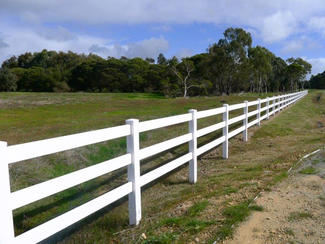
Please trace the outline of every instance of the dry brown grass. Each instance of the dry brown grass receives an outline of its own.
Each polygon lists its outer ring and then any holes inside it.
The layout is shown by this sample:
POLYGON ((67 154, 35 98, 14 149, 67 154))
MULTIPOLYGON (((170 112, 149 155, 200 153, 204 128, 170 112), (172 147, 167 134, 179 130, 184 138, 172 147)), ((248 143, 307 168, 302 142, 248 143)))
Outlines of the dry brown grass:
MULTIPOLYGON (((240 135, 230 141, 229 146, 230 156, 228 160, 221 159, 220 147, 202 156, 199 161, 198 168, 198 182, 194 185, 188 183, 188 168, 184 167, 158 180, 142 190, 143 218, 140 225, 132 228, 128 227, 127 198, 107 208, 53 239, 62 243, 184 243, 189 243, 197 238, 201 242, 211 242, 221 240, 232 235, 233 227, 231 223, 235 223, 230 215, 225 214, 232 207, 243 210, 242 217, 249 213, 248 204, 261 190, 267 191, 275 184, 286 176, 285 172, 304 154, 314 150, 325 143, 325 129, 317 127, 317 121, 324 121, 325 107, 325 102, 313 103, 313 99, 316 93, 311 93, 304 99, 268 121, 263 122, 261 127, 249 128, 250 140, 246 143, 242 142, 240 135), (204 202, 208 203, 195 216, 189 217, 188 212, 192 206, 204 202)), ((143 164, 143 169, 148 170, 162 163, 162 159, 168 160, 184 151, 185 146, 172 150, 149 164, 143 164)), ((151 144, 162 137, 166 131, 162 131, 146 135, 143 145, 151 144)), ((186 127, 177 128, 177 133, 181 133, 186 127)), ((106 186, 103 182, 102 188, 103 192, 106 186)), ((233 219, 241 219, 240 215, 233 219)), ((109 177, 103 181, 108 181, 109 177)))

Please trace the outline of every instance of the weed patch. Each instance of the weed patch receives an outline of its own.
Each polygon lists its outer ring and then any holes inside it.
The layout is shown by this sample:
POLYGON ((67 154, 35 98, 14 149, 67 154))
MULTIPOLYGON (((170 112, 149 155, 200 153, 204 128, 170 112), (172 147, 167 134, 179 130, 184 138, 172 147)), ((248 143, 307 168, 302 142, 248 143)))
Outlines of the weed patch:
POLYGON ((304 174, 313 174, 317 173, 317 170, 311 166, 309 166, 299 171, 299 173, 304 174))
POLYGON ((195 204, 188 209, 187 214, 188 216, 192 217, 196 216, 201 213, 204 209, 205 210, 209 203, 206 199, 205 201, 195 203, 195 204))
POLYGON ((249 205, 249 209, 255 211, 262 211, 265 209, 261 206, 257 205, 253 204, 254 205, 249 205))
POLYGON ((295 236, 293 230, 287 227, 284 229, 284 233, 291 236, 295 236))
POLYGON ((166 233, 165 233, 158 235, 154 235, 150 236, 145 240, 144 240, 140 243, 145 244, 170 244, 177 240, 179 235, 178 233, 170 232, 166 233))
POLYGON ((291 222, 295 221, 299 221, 306 218, 311 218, 313 217, 311 213, 305 212, 291 212, 288 218, 289 221, 291 222))
POLYGON ((217 229, 216 235, 213 240, 223 240, 233 235, 234 227, 239 223, 243 221, 249 216, 250 212, 249 206, 249 202, 245 202, 237 205, 231 206, 228 207, 224 209, 223 213, 222 213, 225 218, 225 220, 223 220, 222 226, 217 229))
POLYGON ((227 187, 223 190, 223 194, 226 195, 233 193, 237 193, 238 191, 239 190, 233 187, 227 187))
POLYGON ((280 182, 288 177, 288 173, 287 172, 283 172, 277 175, 273 178, 273 182, 276 183, 280 182))

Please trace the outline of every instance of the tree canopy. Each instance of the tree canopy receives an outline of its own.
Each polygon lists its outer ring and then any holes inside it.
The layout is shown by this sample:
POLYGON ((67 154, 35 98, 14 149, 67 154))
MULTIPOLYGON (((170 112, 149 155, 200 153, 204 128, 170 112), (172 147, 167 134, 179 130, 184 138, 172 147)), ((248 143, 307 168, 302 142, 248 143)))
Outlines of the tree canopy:
MULTIPOLYGON (((81 91, 94 92, 152 92, 161 93, 167 96, 185 96, 229 94, 233 92, 249 91, 254 92, 283 91, 291 91, 303 88, 306 84, 306 77, 311 71, 311 65, 301 58, 290 58, 285 61, 264 47, 258 46, 253 47, 251 34, 240 28, 228 28, 221 39, 208 47, 206 52, 179 60, 175 57, 168 59, 161 52, 155 60, 151 56, 145 59, 139 58, 129 58, 125 57, 117 58, 110 57, 104 58, 94 54, 87 55, 70 52, 60 52, 44 50, 33 53, 27 52, 18 56, 13 56, 4 61, 0 70, 0 91, 32 91, 61 92, 68 91, 77 92, 81 91)), ((320 78, 315 76, 310 84, 317 84, 320 88, 320 78)))
POLYGON ((318 74, 314 76, 311 76, 311 78, 309 82, 310 88, 317 89, 325 89, 325 71, 323 72, 318 74))

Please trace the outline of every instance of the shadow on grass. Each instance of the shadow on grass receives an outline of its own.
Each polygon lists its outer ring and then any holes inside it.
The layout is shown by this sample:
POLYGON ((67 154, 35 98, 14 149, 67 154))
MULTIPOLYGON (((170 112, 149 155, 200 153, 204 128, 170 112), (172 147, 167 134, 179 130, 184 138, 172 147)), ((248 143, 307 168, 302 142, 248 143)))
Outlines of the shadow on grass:
MULTIPOLYGON (((55 211, 55 208, 62 205, 67 206, 72 201, 80 200, 79 204, 74 205, 79 205, 92 199, 99 187, 108 185, 111 190, 119 184, 123 183, 127 174, 126 168, 121 170, 118 170, 112 174, 108 174, 100 177, 106 177, 103 179, 95 179, 90 182, 84 183, 85 185, 81 192, 76 186, 56 195, 59 197, 63 195, 68 195, 62 197, 58 200, 55 200, 50 203, 35 207, 29 210, 20 213, 14 216, 14 220, 17 234, 25 232, 40 224, 41 221, 34 221, 26 225, 26 220, 36 218, 37 215, 42 212, 50 212, 55 211), (82 199, 86 194, 86 200, 82 199)), ((106 214, 127 202, 127 196, 126 196, 91 215, 67 228, 55 234, 40 243, 51 243, 60 241, 87 225, 96 221, 100 217, 106 214)), ((141 162, 141 166, 148 166, 146 169, 142 170, 141 175, 151 171, 189 152, 188 151, 186 143, 144 160, 141 162), (162 158, 168 153, 173 156, 166 159, 162 158)), ((181 166, 175 169, 142 187, 142 192, 144 192, 151 187, 186 167, 187 167, 187 162, 181 166)), ((198 146, 199 147, 218 138, 222 135, 222 131, 218 131, 202 137, 198 146)), ((128 225, 126 218, 122 218, 117 221, 108 225, 114 230, 128 225)), ((187 180, 182 180, 178 181, 171 181, 166 184, 172 185, 190 184, 187 180)), ((62 214, 62 210, 60 213, 55 213, 46 219, 42 218, 42 222, 46 221, 62 214)), ((200 155, 199 159, 211 151, 216 149, 214 148, 200 155)), ((70 206, 63 211, 66 212, 77 206, 70 206)), ((234 125, 230 126, 231 129, 237 126, 239 122, 234 125)), ((221 155, 220 157, 216 157, 216 159, 221 159, 221 155)))

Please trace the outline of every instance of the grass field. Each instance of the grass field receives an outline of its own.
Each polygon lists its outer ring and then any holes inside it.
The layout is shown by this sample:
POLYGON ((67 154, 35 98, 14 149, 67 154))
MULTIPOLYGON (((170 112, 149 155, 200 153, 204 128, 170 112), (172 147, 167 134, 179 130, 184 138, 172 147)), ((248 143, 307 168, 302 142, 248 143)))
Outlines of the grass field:
MULTIPOLYGON (((194 185, 189 184, 187 178, 188 167, 184 167, 161 179, 142 190, 143 219, 138 227, 129 228, 128 223, 127 199, 123 199, 88 218, 75 226, 48 241, 67 243, 170 243, 174 242, 187 243, 197 238, 202 242, 220 241, 232 235, 234 226, 248 216, 250 211, 262 210, 257 206, 253 207, 252 200, 260 190, 269 190, 272 185, 286 177, 286 171, 303 154, 321 146, 325 141, 324 127, 325 123, 325 94, 318 99, 320 91, 312 91, 307 97, 271 120, 263 123, 262 127, 249 129, 251 139, 245 144, 239 136, 230 141, 230 158, 224 161, 220 156, 220 147, 200 157, 198 168, 198 183, 194 185)), ((13 144, 124 124, 125 119, 134 118, 145 120, 183 113, 192 108, 200 110, 219 107, 224 103, 232 104, 255 99, 257 95, 253 94, 216 97, 181 99, 168 99, 152 94, 111 94, 65 93, 59 94, 37 93, 0 93, 0 139, 13 144)), ((108 159, 125 153, 126 144, 125 139, 120 139, 15 164, 10 168, 12 189, 16 190, 108 159)), ((16 234, 21 233, 79 205, 127 181, 125 170, 119 170, 14 211, 16 234)), ((141 134, 141 147, 183 134, 188 130, 187 123, 141 134)), ((142 174, 186 152, 188 146, 182 145, 156 157, 141 162, 142 174)), ((199 120, 199 127, 209 125, 220 120, 221 116, 199 120)), ((199 143, 210 140, 219 134, 213 133, 201 139, 199 143)))

